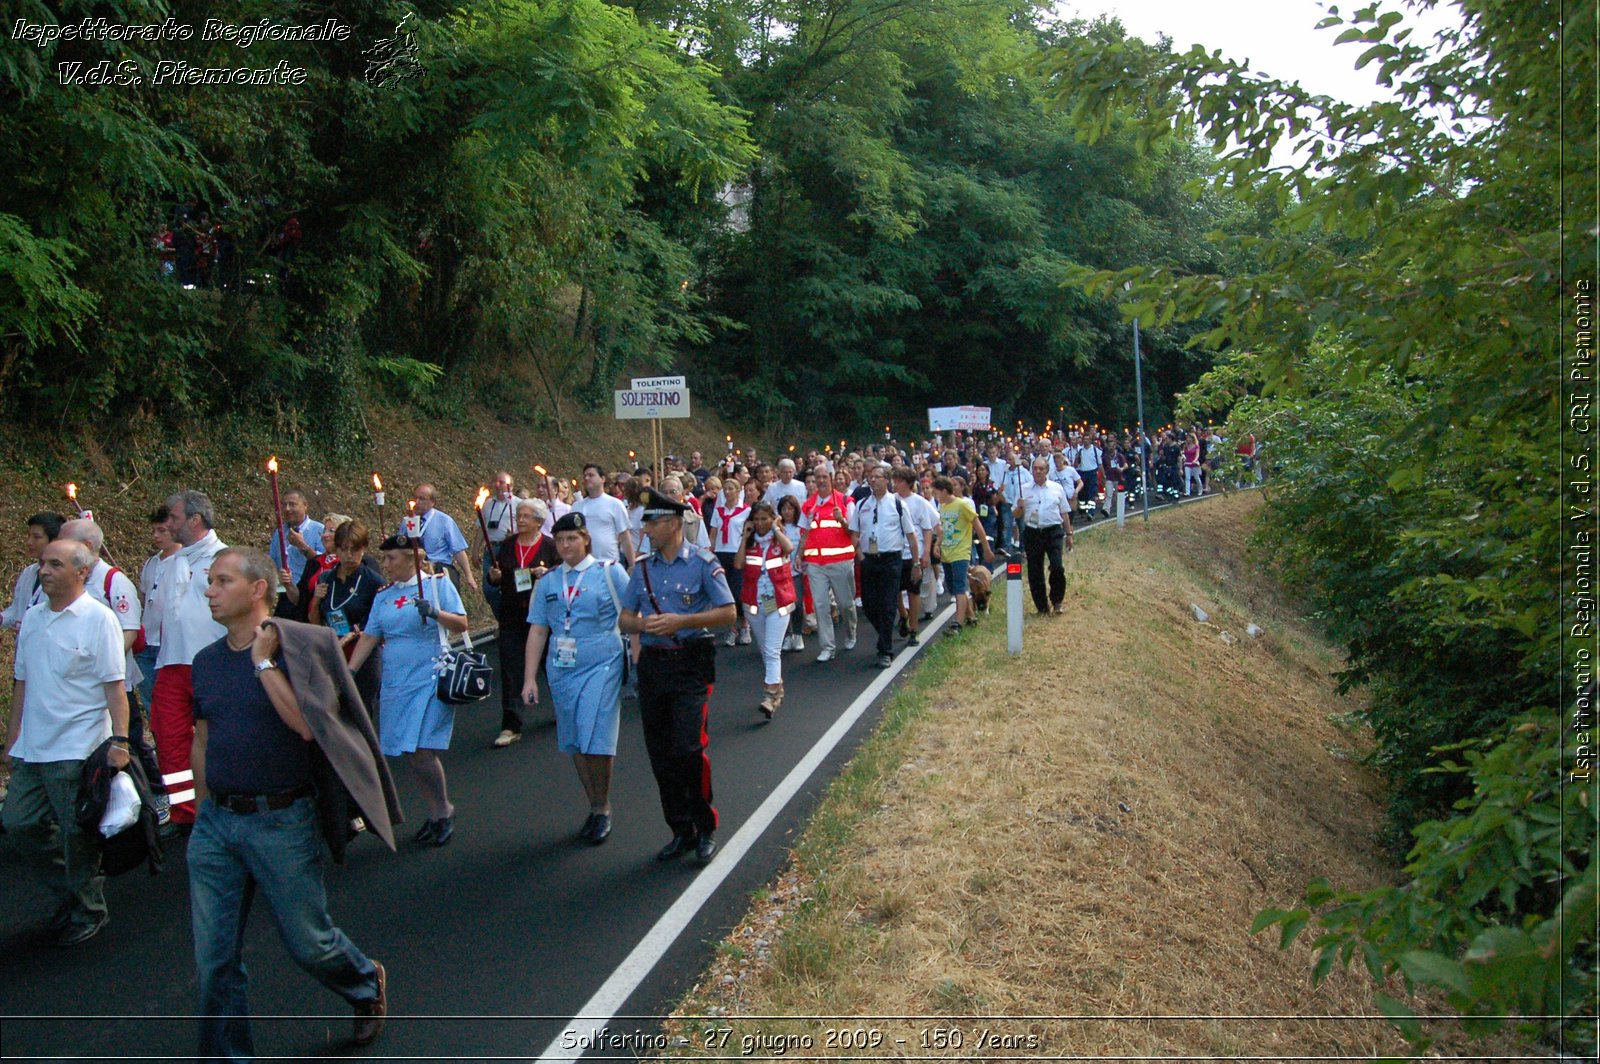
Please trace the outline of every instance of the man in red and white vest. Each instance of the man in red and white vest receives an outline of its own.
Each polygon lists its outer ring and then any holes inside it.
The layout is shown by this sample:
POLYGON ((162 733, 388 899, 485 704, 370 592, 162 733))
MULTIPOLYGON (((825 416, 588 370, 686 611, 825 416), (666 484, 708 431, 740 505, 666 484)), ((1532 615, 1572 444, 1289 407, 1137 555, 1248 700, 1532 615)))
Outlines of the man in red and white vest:
POLYGON ((854 504, 850 497, 836 491, 825 471, 816 471, 812 479, 813 495, 802 505, 800 550, 806 573, 806 579, 815 608, 820 646, 817 662, 831 661, 836 653, 834 625, 829 604, 830 591, 838 608, 845 631, 844 650, 854 650, 857 636, 858 618, 855 606, 855 550, 847 523, 854 504))

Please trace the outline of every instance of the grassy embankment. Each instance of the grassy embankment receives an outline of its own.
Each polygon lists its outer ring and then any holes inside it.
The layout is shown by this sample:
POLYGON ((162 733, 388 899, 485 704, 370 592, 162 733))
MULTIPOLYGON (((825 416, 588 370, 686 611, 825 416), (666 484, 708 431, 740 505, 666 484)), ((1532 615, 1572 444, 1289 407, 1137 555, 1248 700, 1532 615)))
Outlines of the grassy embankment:
MULTIPOLYGON (((559 476, 578 477, 582 462, 597 461, 609 469, 623 467, 630 447, 650 461, 650 434, 646 421, 617 422, 607 413, 568 415, 564 437, 499 420, 493 412, 479 407, 457 423, 416 419, 400 409, 368 408, 365 420, 373 440, 367 458, 357 463, 335 462, 287 423, 275 426, 267 419, 194 424, 183 437, 156 432, 108 440, 89 434, 44 443, 13 437, 0 444, 0 476, 9 489, 0 496, 0 593, 8 602, 14 582, 27 561, 23 548, 26 517, 42 510, 68 511, 63 485, 76 481, 81 504, 93 510, 115 559, 135 579, 150 551, 148 513, 172 491, 192 487, 208 492, 218 510, 218 533, 225 542, 265 547, 275 523, 265 463, 270 454, 280 457, 282 489, 299 488, 310 496, 312 517, 340 511, 377 528, 370 478, 375 469, 386 484, 385 527, 393 531, 417 482, 435 482, 440 505, 470 534, 475 493, 497 470, 506 469, 530 486, 535 462, 559 476)), ((696 448, 713 459, 724 452, 725 426, 702 403, 695 418, 664 422, 667 451, 684 455, 696 448)), ((0 669, 10 676, 15 640, 0 635, 0 669)), ((0 691, 0 729, 9 721, 11 689, 6 683, 0 691)), ((774 455, 773 441, 738 434, 737 441, 774 455)), ((469 614, 488 622, 488 609, 482 599, 468 594, 469 614)))
POLYGON ((1291 902, 1308 879, 1323 874, 1344 885, 1373 885, 1392 873, 1372 839, 1380 814, 1377 781, 1356 762, 1364 741, 1338 720, 1356 706, 1334 692, 1340 658, 1246 555, 1243 545, 1262 501, 1256 494, 1215 501, 1084 534, 1070 561, 1066 618, 1029 617, 1021 660, 1006 656, 1003 592, 978 630, 930 648, 914 679, 889 704, 883 725, 834 784, 779 879, 762 893, 668 1027, 705 1053, 705 1028, 731 1029, 721 1054, 738 1055, 751 1035, 760 1054, 791 1037, 791 1055, 849 1056, 848 1044, 828 1045, 827 1030, 855 1030, 876 1041, 855 1055, 961 1057, 1390 1055, 1404 1045, 1377 1015, 1366 976, 1339 972, 1314 989, 1308 936, 1284 953, 1273 935, 1247 934, 1257 910, 1291 902), (848 1020, 893 1017, 1078 1017, 1074 1019, 848 1020), (940 1045, 933 1029, 959 1028, 962 1046, 940 1045), (738 1017, 839 1017, 829 1022, 738 1017), (1189 604, 1203 605, 1211 620, 1196 622, 1189 604))

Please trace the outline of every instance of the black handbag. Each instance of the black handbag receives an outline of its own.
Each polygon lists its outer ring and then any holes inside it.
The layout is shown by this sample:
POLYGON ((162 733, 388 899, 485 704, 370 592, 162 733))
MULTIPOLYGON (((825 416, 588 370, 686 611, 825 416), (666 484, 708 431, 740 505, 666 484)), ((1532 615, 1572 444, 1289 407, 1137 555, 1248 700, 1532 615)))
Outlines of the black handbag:
POLYGON ((463 649, 451 649, 442 628, 436 623, 441 649, 434 667, 436 678, 436 695, 441 702, 451 705, 471 704, 486 699, 490 693, 493 673, 484 654, 474 650, 469 632, 463 633, 463 649))

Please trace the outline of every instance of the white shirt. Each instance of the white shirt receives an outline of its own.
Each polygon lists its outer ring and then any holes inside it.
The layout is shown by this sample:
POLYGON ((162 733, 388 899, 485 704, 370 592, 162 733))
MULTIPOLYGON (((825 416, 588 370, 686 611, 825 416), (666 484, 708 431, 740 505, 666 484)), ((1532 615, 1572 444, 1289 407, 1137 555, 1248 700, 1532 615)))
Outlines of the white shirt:
POLYGON ((163 564, 165 560, 160 554, 152 554, 142 566, 139 579, 139 590, 143 607, 143 623, 145 628, 147 645, 154 647, 159 645, 160 637, 160 616, 158 591, 163 564))
POLYGON ((591 539, 591 552, 596 559, 602 561, 620 561, 619 538, 630 533, 630 523, 628 509, 620 500, 603 493, 595 498, 586 496, 573 503, 572 510, 583 514, 591 539))
POLYGON ((1065 524, 1070 507, 1067 497, 1059 484, 1047 479, 1044 485, 1038 485, 1031 478, 1023 488, 1021 497, 1024 507, 1024 526, 1035 528, 1052 527, 1065 524))
MULTIPOLYGON (((905 496, 898 496, 906 508, 911 512, 913 524, 918 534, 917 542, 919 552, 928 545, 924 533, 931 532, 940 532, 942 523, 937 506, 930 501, 915 493, 905 496)), ((903 557, 911 557, 910 551, 902 551, 903 557)))
POLYGON ((1101 450, 1097 445, 1085 444, 1078 449, 1075 464, 1080 473, 1097 470, 1101 463, 1101 450))
POLYGON ((113 732, 104 685, 125 680, 122 635, 114 614, 87 592, 58 612, 51 609, 48 598, 29 609, 18 642, 13 678, 26 683, 19 737, 10 752, 12 756, 33 763, 85 759, 113 732))
POLYGON ((1083 479, 1076 469, 1069 464, 1061 469, 1056 469, 1052 459, 1052 467, 1048 474, 1048 479, 1060 485, 1063 491, 1069 498, 1078 492, 1079 486, 1083 483, 1083 479))
POLYGON ((803 505, 809 495, 809 491, 800 480, 793 478, 786 484, 780 480, 774 481, 766 490, 762 499, 773 506, 775 511, 779 510, 781 498, 787 497, 794 497, 797 503, 803 505))
MULTIPOLYGON (((142 625, 142 612, 137 592, 131 580, 120 569, 113 574, 111 565, 103 559, 98 559, 86 582, 86 589, 93 597, 111 610, 122 632, 138 631, 142 625), (109 599, 107 595, 107 575, 111 575, 109 599)), ((143 674, 137 665, 133 652, 130 647, 125 653, 125 683, 127 691, 132 691, 143 679, 143 674)))
POLYGON ((543 535, 551 535, 554 523, 567 513, 573 508, 558 499, 552 499, 547 504, 547 516, 541 528, 543 535))
POLYGON ((714 533, 711 550, 726 554, 737 553, 742 540, 743 529, 749 515, 749 506, 744 502, 742 493, 731 506, 725 495, 720 497, 705 519, 714 533))
POLYGON ((489 543, 493 546, 498 546, 510 534, 515 534, 516 528, 515 510, 521 500, 514 495, 504 500, 497 495, 492 495, 484 504, 483 510, 484 520, 488 528, 489 543))
POLYGON ((25 567, 19 575, 15 585, 11 602, 0 616, 0 621, 5 627, 15 631, 19 629, 24 616, 31 607, 43 599, 43 594, 37 581, 38 563, 34 562, 25 567))
POLYGON ((893 493, 887 492, 880 498, 871 494, 859 503, 849 517, 848 526, 851 531, 859 534, 860 552, 865 555, 880 554, 898 554, 902 557, 921 557, 912 553, 914 543, 920 551, 912 507, 893 493))
POLYGON ((162 639, 157 660, 157 669, 170 665, 191 665, 197 652, 226 635, 226 628, 212 619, 205 596, 212 560, 225 546, 214 531, 208 531, 205 537, 190 546, 183 547, 166 560, 158 579, 163 586, 160 591, 162 639))
POLYGON ((1019 497, 1023 487, 1032 482, 1032 475, 1029 468, 1019 465, 1005 469, 1003 473, 1003 478, 995 482, 1000 485, 1004 498, 1009 505, 1014 506, 1019 497))

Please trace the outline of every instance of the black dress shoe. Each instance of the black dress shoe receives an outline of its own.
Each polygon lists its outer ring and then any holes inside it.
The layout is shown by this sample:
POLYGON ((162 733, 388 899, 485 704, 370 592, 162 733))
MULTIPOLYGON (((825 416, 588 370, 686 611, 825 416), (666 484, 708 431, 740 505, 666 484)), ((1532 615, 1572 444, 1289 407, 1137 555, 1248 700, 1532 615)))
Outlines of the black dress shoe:
POLYGON ((611 832, 611 819, 609 814, 594 814, 594 824, 588 837, 589 843, 597 845, 604 842, 611 832))
POLYGON ((696 846, 696 855, 699 862, 703 864, 709 861, 716 851, 717 845, 711 833, 707 832, 701 835, 696 846))
POLYGON ((422 826, 413 836, 414 841, 421 843, 431 842, 434 838, 437 830, 437 822, 432 819, 427 819, 422 826))
POLYGON ((580 830, 577 834, 577 838, 582 841, 589 841, 592 837, 595 826, 596 819, 598 814, 591 812, 586 819, 580 830))
POLYGON ((430 841, 436 846, 445 846, 453 836, 454 828, 454 815, 434 820, 434 832, 430 841))
POLYGON ((671 841, 656 854, 656 860, 663 862, 674 860, 690 850, 696 848, 698 841, 698 837, 694 835, 675 835, 671 841))

